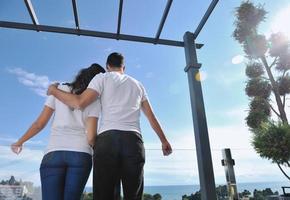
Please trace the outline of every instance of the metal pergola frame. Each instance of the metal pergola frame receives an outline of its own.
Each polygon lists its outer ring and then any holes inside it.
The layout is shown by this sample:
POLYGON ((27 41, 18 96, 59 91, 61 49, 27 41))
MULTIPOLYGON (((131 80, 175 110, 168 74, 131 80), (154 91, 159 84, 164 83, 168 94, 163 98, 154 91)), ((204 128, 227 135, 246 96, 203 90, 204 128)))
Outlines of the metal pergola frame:
POLYGON ((199 23, 194 33, 190 32, 185 33, 182 41, 164 39, 160 39, 161 34, 173 1, 174 0, 167 0, 167 2, 157 31, 155 37, 147 37, 123 34, 121 32, 123 5, 123 0, 119 0, 118 18, 117 29, 115 33, 97 31, 93 30, 86 30, 81 28, 78 13, 77 0, 72 0, 72 8, 74 16, 75 28, 41 25, 39 22, 33 7, 31 0, 24 0, 28 12, 32 22, 32 24, 6 21, 0 21, 0 27, 7 28, 29 30, 46 32, 50 32, 83 36, 88 36, 102 38, 121 40, 164 45, 179 47, 184 47, 185 51, 186 66, 184 70, 188 75, 189 86, 191 102, 194 131, 198 164, 200 186, 201 188, 201 194, 202 200, 216 200, 216 195, 215 184, 208 132, 206 117, 202 92, 201 83, 198 78, 201 65, 198 61, 197 57, 196 50, 202 48, 203 44, 199 44, 195 42, 200 33, 217 4, 219 0, 212 0, 206 12, 199 23))

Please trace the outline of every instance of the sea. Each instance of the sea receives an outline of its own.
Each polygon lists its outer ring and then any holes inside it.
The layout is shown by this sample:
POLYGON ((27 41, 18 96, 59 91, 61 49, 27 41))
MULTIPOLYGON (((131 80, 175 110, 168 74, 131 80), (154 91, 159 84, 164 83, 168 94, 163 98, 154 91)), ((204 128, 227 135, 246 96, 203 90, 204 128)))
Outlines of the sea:
MULTIPOLYGON (((162 200, 181 200, 183 195, 188 195, 193 194, 199 190, 201 186, 197 185, 170 185, 168 186, 145 186, 144 189, 144 193, 147 193, 153 195, 157 193, 158 193, 162 196, 162 200)), ((259 182, 255 183, 240 183, 237 185, 239 193, 245 190, 249 191, 253 194, 254 189, 263 190, 267 188, 271 188, 273 192, 278 191, 280 195, 282 192, 281 186, 290 186, 290 182, 259 182)), ((91 192, 92 188, 87 186, 86 191, 87 192, 91 192)))

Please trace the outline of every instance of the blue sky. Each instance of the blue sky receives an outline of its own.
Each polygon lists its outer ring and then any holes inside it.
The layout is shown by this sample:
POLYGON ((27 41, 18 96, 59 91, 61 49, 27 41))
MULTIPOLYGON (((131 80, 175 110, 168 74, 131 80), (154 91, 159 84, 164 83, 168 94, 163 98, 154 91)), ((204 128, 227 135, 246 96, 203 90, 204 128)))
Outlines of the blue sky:
MULTIPOLYGON (((115 51, 123 53, 126 59, 126 72, 141 81, 146 88, 155 111, 174 149, 174 153, 169 157, 164 158, 161 154, 159 142, 146 120, 142 117, 142 128, 146 149, 147 162, 145 169, 145 185, 156 185, 193 184, 198 183, 198 176, 187 77, 184 71, 185 61, 183 48, 86 37, 0 28, 0 77, 0 82, 4 90, 0 100, 0 161, 0 179, 5 178, 13 174, 17 177, 34 181, 37 186, 39 182, 38 169, 49 133, 49 126, 26 145, 21 155, 17 156, 10 152, 8 145, 22 135, 39 114, 43 106, 45 89, 50 81, 71 81, 80 68, 88 66, 92 63, 96 62, 104 66, 107 55, 115 51)), ((220 163, 222 148, 232 148, 232 154, 237 164, 235 168, 238 182, 277 181, 285 181, 277 167, 266 160, 262 160, 254 152, 250 144, 251 134, 245 125, 244 119, 246 115, 248 100, 244 92, 245 82, 243 52, 238 43, 231 37, 234 27, 234 8, 238 6, 241 1, 220 1, 197 40, 205 45, 198 53, 199 61, 202 65, 201 71, 203 75, 203 92, 206 109, 213 160, 216 183, 225 183, 224 171, 220 163)), ((149 0, 143 1, 125 0, 124 5, 121 33, 153 37, 155 36, 166 2, 165 0, 149 0)), ((210 2, 209 0, 195 1, 187 0, 173 1, 173 3, 161 36, 166 39, 182 40, 185 31, 194 31, 210 2)), ((79 15, 81 28, 112 32, 116 32, 117 20, 118 1, 96 0, 79 1, 79 15)), ((64 0, 52 0, 48 2, 42 1, 32 1, 40 24, 70 27, 74 26, 73 16, 70 1, 64 0)), ((30 23, 30 19, 23 2, 16 0, 1 0, 0 5, 0 20, 6 20, 30 23)), ((282 10, 290 6, 289 1, 285 0, 276 1, 254 0, 255 3, 265 3, 265 7, 269 12, 267 22, 260 27, 262 31, 269 34, 275 18, 282 10)))

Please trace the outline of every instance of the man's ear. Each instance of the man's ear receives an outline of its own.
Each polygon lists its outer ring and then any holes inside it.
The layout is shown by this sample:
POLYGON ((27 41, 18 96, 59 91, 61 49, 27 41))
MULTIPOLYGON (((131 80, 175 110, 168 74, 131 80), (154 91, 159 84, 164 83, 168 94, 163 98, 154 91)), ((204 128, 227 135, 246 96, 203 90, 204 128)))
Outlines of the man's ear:
POLYGON ((124 64, 123 69, 124 72, 126 68, 124 64))

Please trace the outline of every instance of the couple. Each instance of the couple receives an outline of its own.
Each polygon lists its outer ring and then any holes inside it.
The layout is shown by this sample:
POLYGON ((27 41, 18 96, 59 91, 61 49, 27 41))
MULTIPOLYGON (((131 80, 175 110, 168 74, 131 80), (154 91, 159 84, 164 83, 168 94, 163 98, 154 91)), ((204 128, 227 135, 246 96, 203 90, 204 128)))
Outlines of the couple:
POLYGON ((113 53, 108 56, 106 65, 108 73, 100 65, 94 64, 88 68, 81 70, 73 82, 65 85, 51 85, 48 90, 48 97, 43 110, 38 118, 21 138, 15 143, 10 146, 15 153, 20 153, 23 143, 35 135, 44 128, 54 112, 49 142, 46 153, 41 163, 40 170, 43 200, 79 200, 81 196, 91 170, 92 164, 91 156, 93 155, 93 190, 94 200, 114 200, 118 194, 119 183, 122 181, 124 200, 141 200, 143 191, 143 169, 145 161, 145 153, 140 128, 140 112, 143 111, 149 122, 161 141, 163 154, 168 155, 173 151, 160 125, 153 112, 143 85, 133 78, 125 74, 124 57, 118 53, 113 53))

